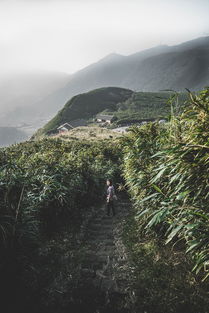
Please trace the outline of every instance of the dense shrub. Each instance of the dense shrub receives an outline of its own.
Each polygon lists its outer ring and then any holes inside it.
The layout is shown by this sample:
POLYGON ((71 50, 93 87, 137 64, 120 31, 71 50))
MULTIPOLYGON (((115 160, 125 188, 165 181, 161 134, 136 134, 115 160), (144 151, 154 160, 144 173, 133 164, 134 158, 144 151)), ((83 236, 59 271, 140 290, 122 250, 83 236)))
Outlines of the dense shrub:
POLYGON ((75 259, 75 249, 79 244, 77 240, 82 222, 87 218, 92 206, 98 205, 103 197, 106 178, 111 177, 116 181, 120 182, 120 150, 116 140, 96 141, 92 142, 72 141, 67 142, 59 139, 46 139, 42 140, 24 143, 0 150, 0 272, 1 276, 0 291, 4 300, 9 312, 13 312, 14 308, 21 308, 20 312, 27 311, 34 300, 34 311, 44 295, 44 288, 48 288, 57 271, 61 268, 62 253, 69 253, 69 268, 76 272, 75 259), (63 237, 67 239, 62 243, 63 237), (13 299, 10 304, 9 298, 13 299), (23 309, 24 304, 27 308, 23 309))
POLYGON ((165 125, 154 123, 150 123, 140 128, 133 128, 129 136, 122 141, 124 148, 125 155, 124 164, 124 175, 135 205, 138 210, 137 217, 140 229, 149 232, 150 229, 155 230, 159 236, 165 236, 168 244, 170 242, 181 242, 185 245, 186 252, 190 254, 194 263, 194 271, 205 279, 208 277, 209 250, 209 213, 208 209, 209 199, 209 183, 208 183, 209 171, 209 88, 196 95, 190 94, 190 101, 182 114, 177 116, 172 115, 169 123, 165 125))
POLYGON ((3 257, 0 261, 0 266, 5 258, 4 253, 16 255, 17 249, 19 255, 30 254, 30 251, 39 246, 43 238, 50 236, 65 225, 75 227, 80 225, 88 207, 97 204, 101 199, 103 194, 105 179, 108 177, 119 179, 120 174, 118 165, 120 162, 120 155, 117 143, 113 141, 86 143, 74 141, 68 142, 52 139, 47 139, 35 142, 28 142, 0 150, 0 249, 4 249, 3 257))

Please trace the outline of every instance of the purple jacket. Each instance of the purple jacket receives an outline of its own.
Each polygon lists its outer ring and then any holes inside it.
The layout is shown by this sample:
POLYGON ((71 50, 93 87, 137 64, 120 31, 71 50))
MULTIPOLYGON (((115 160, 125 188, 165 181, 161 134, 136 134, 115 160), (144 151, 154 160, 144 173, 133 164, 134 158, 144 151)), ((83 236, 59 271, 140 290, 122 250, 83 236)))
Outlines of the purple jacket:
POLYGON ((113 200, 113 197, 115 194, 114 186, 109 186, 107 189, 107 197, 111 200, 113 200))

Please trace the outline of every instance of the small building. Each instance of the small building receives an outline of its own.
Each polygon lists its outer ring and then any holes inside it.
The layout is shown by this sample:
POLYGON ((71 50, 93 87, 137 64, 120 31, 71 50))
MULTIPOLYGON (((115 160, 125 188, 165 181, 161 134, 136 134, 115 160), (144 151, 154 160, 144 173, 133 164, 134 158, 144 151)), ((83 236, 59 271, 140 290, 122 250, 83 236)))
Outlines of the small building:
POLYGON ((106 123, 111 124, 113 119, 113 115, 106 115, 98 114, 96 117, 96 122, 101 123, 106 123))
POLYGON ((57 130, 60 134, 61 133, 68 131, 74 128, 71 124, 67 123, 65 123, 61 125, 57 128, 57 130))
POLYGON ((166 120, 164 119, 160 119, 162 120, 159 120, 160 125, 162 123, 166 123, 166 120))
POLYGON ((141 125, 144 125, 148 123, 147 121, 143 121, 142 120, 141 125))

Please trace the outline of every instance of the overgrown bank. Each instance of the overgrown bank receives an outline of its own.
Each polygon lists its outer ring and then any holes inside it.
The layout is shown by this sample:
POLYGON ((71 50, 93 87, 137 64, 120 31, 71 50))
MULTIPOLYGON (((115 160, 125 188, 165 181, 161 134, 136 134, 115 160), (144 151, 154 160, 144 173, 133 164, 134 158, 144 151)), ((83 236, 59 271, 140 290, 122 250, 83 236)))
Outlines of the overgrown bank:
MULTIPOLYGON (((78 250, 81 227, 92 213, 92 206, 98 205, 103 196, 105 178, 114 177, 116 181, 120 182, 120 173, 119 166, 121 157, 118 146, 117 141, 104 141, 91 143, 73 141, 65 142, 60 140, 46 139, 41 141, 24 143, 5 149, 0 150, 0 205, 1 209, 0 220, 0 243, 1 255, 0 260, 1 284, 0 283, 2 297, 5 301, 3 305, 8 312, 41 311, 50 296, 50 284, 56 276, 58 271, 62 271, 62 256, 67 254, 69 258, 68 273, 72 270, 72 279, 75 279, 80 252, 78 250)), ((69 289, 73 286, 69 283, 69 289)))
POLYGON ((135 285, 138 296, 138 309, 147 312, 185 312, 208 312, 208 305, 207 292, 208 288, 209 240, 209 210, 209 180, 209 88, 197 95, 190 94, 190 101, 183 114, 177 116, 173 115, 170 122, 166 125, 162 125, 151 123, 140 128, 133 128, 130 134, 122 140, 125 157, 124 162, 124 176, 134 204, 134 213, 131 221, 127 224, 124 235, 132 256, 136 276, 135 285))
MULTIPOLYGON (((128 269, 133 275, 132 293, 135 312, 178 313, 185 312, 206 313, 208 305, 207 295, 208 285, 207 273, 208 251, 208 202, 209 192, 208 188, 209 114, 209 89, 196 96, 192 96, 184 113, 180 115, 172 115, 170 122, 166 124, 150 123, 140 128, 135 128, 124 138, 90 142, 74 140, 66 142, 59 139, 46 139, 22 144, 0 150, 0 250, 1 293, 9 313, 17 312, 46 313, 49 307, 51 313, 65 313, 68 307, 69 299, 76 300, 75 284, 79 275, 79 266, 83 251, 81 236, 82 227, 93 212, 93 208, 102 198, 105 179, 111 176, 118 185, 123 182, 123 175, 134 205, 132 215, 126 221, 123 238, 129 253, 131 263, 128 269)), ((88 304, 89 298, 82 300, 88 304)))

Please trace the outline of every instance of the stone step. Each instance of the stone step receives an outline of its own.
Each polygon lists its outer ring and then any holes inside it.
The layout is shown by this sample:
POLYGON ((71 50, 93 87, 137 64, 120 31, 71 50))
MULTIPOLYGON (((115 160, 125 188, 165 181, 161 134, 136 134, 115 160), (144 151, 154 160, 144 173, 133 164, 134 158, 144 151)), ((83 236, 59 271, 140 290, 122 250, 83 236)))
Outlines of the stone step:
POLYGON ((110 278, 104 278, 101 282, 101 289, 104 290, 114 292, 112 291, 117 291, 118 289, 118 287, 116 281, 110 278))
POLYGON ((113 217, 112 216, 108 216, 106 215, 102 217, 102 224, 112 224, 113 220, 113 217))
POLYGON ((111 231, 107 232, 109 231, 102 231, 98 232, 94 231, 89 231, 87 235, 88 237, 95 238, 99 238, 103 237, 104 239, 107 238, 113 238, 113 232, 111 231))
POLYGON ((90 253, 87 257, 86 255, 86 258, 84 262, 87 261, 92 262, 92 264, 99 262, 100 264, 100 262, 106 264, 107 264, 108 260, 108 259, 112 258, 108 255, 96 255, 96 256, 93 254, 90 255, 90 253))
POLYGON ((101 240, 95 239, 93 240, 92 238, 91 243, 93 245, 101 245, 102 243, 102 246, 108 245, 106 246, 115 246, 114 241, 111 239, 104 239, 101 243, 101 240))
POLYGON ((106 255, 106 256, 113 253, 114 251, 115 250, 111 247, 112 248, 108 250, 104 250, 106 249, 101 247, 98 251, 96 251, 92 249, 88 248, 85 252, 85 254, 83 258, 85 258, 89 255, 93 255, 95 256, 102 255, 106 255))
POLYGON ((106 245, 108 244, 101 246, 99 250, 99 251, 103 252, 101 251, 108 251, 112 253, 116 252, 115 251, 115 246, 113 245, 106 245))
POLYGON ((106 250, 104 249, 102 249, 100 250, 101 254, 105 254, 110 255, 110 256, 113 260, 114 256, 114 252, 115 252, 113 248, 110 249, 110 248, 106 250))
POLYGON ((88 238, 90 242, 91 241, 92 242, 93 240, 93 242, 96 241, 101 244, 103 245, 104 243, 104 241, 108 240, 112 240, 113 242, 114 236, 113 238, 113 234, 103 234, 93 235, 89 234, 88 238))
POLYGON ((92 229, 90 228, 95 229, 100 229, 102 225, 102 223, 97 223, 99 222, 96 223, 93 221, 92 220, 90 224, 89 222, 88 229, 92 229))
POLYGON ((104 266, 104 262, 103 262, 100 260, 96 260, 93 262, 90 260, 87 260, 83 261, 81 265, 81 269, 82 269, 86 268, 85 269, 93 270, 97 271, 95 270, 102 270, 104 266))
POLYGON ((97 217, 92 220, 96 223, 99 223, 100 224, 102 220, 102 217, 97 217))
POLYGON ((80 272, 81 276, 85 278, 95 278, 96 276, 96 271, 93 269, 86 268, 82 268, 80 272))
POLYGON ((89 228, 93 226, 94 228, 94 226, 96 227, 107 226, 105 227, 111 226, 113 225, 113 221, 111 220, 107 220, 103 218, 102 217, 101 222, 94 222, 94 220, 91 221, 88 225, 89 228))
POLYGON ((102 225, 100 224, 101 225, 94 224, 90 224, 87 229, 87 231, 92 230, 99 231, 101 229, 102 225))
POLYGON ((105 233, 111 232, 112 234, 113 230, 113 226, 111 225, 105 226, 107 225, 103 225, 99 227, 93 227, 93 226, 88 228, 87 231, 88 232, 94 233, 96 234, 102 232, 100 233, 104 233, 107 232, 105 233))

